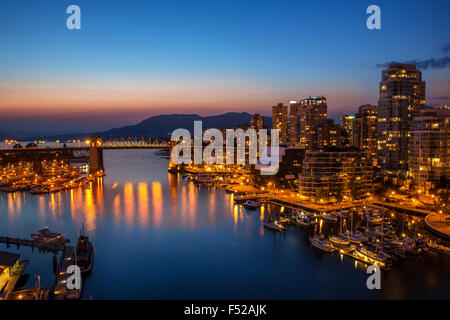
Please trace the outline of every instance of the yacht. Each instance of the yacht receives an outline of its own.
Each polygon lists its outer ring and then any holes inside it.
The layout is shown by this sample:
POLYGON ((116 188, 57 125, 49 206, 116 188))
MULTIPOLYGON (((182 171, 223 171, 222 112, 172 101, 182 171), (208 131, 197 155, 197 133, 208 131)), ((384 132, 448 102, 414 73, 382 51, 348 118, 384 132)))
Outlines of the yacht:
POLYGON ((335 251, 336 251, 336 249, 332 244, 330 241, 316 237, 310 237, 309 239, 312 245, 317 248, 323 251, 331 253, 335 251))
POLYGON ((378 253, 367 248, 363 246, 358 248, 354 251, 355 255, 359 257, 365 261, 378 265, 382 267, 388 267, 390 263, 390 259, 389 259, 385 256, 378 253))
POLYGON ((329 237, 330 242, 331 242, 336 245, 341 245, 345 246, 350 245, 351 242, 347 239, 343 238, 339 236, 334 235, 329 237))
POLYGON ((248 200, 242 203, 242 204, 245 208, 249 209, 253 209, 254 210, 258 209, 261 205, 259 202, 250 200, 248 200))
POLYGON ((264 227, 275 231, 280 231, 280 232, 284 230, 277 224, 272 222, 270 222, 264 221, 263 223, 264 227))
POLYGON ((38 241, 51 242, 56 242, 61 243, 68 242, 71 240, 65 239, 64 239, 63 235, 59 233, 51 232, 47 227, 45 228, 40 230, 35 234, 31 234, 31 236, 34 240, 38 241))

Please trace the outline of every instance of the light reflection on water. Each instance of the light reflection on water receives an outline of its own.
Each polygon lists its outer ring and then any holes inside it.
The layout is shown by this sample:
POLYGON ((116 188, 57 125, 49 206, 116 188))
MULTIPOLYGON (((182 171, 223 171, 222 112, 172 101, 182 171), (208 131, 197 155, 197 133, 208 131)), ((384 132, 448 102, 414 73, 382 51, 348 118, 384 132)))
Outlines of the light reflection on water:
MULTIPOLYGON (((94 182, 89 189, 79 189, 41 196, 19 193, 12 194, 0 193, 0 235, 17 236, 28 238, 30 234, 46 226, 55 231, 64 233, 70 240, 84 225, 95 246, 95 262, 93 271, 85 281, 84 297, 102 298, 177 298, 246 298, 250 299, 269 298, 448 298, 450 258, 432 254, 429 258, 406 261, 387 274, 381 293, 367 290, 365 283, 367 277, 363 266, 346 257, 321 254, 309 245, 307 231, 298 227, 290 227, 287 233, 274 233, 265 229, 260 222, 278 209, 265 206, 259 212, 247 210, 234 204, 232 195, 221 189, 198 189, 194 184, 183 180, 180 175, 167 173, 167 159, 159 155, 157 151, 105 151, 105 164, 107 176, 94 182)), ((28 284, 32 286, 35 267, 40 274, 43 285, 50 287, 53 283, 51 256, 20 247, 21 256, 32 259, 26 271, 31 275, 28 284)), ((16 247, 9 247, 10 251, 16 252, 16 247)), ((326 223, 321 223, 321 228, 327 228, 326 223)), ((5 246, 0 244, 0 250, 5 250, 5 246)))

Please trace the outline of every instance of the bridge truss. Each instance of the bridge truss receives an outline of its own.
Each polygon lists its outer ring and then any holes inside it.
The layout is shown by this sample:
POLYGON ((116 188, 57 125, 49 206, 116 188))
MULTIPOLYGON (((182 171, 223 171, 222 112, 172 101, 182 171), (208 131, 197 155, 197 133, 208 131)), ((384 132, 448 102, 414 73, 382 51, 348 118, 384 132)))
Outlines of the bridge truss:
POLYGON ((145 137, 141 136, 142 137, 120 137, 107 140, 102 143, 101 148, 106 149, 135 149, 144 148, 165 149, 170 149, 174 144, 170 141, 166 141, 166 140, 149 137, 145 137))

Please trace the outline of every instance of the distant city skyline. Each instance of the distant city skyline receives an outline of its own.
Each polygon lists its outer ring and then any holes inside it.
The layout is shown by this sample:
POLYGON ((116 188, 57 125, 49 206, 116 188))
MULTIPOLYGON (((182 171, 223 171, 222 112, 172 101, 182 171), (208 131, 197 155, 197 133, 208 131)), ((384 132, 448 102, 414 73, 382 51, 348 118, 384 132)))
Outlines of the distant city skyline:
POLYGON ((333 1, 319 1, 304 3, 287 1, 249 2, 236 1, 216 2, 211 1, 160 3, 148 1, 96 1, 76 0, 82 12, 82 29, 69 31, 65 28, 66 9, 72 2, 49 0, 45 1, 3 1, 0 5, 0 35, 4 44, 0 56, 0 131, 71 133, 103 130, 137 123, 157 114, 190 113, 213 115, 233 111, 271 115, 273 105, 315 96, 327 96, 329 117, 338 121, 343 114, 355 114, 360 105, 377 104, 379 74, 389 61, 414 62, 422 72, 427 85, 426 105, 436 106, 450 103, 450 80, 448 76, 450 45, 447 14, 450 10, 449 1, 376 1, 382 11, 382 30, 369 31, 365 26, 367 1, 348 1, 345 6, 333 1))

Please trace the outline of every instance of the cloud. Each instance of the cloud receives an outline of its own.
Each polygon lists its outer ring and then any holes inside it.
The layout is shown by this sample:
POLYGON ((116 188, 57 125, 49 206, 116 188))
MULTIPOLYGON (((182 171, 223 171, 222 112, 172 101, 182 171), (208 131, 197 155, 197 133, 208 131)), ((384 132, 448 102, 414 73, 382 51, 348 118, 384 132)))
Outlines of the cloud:
MULTIPOLYGON (((401 63, 409 64, 413 64, 417 66, 417 68, 421 70, 434 69, 442 69, 450 66, 450 56, 445 56, 447 57, 439 58, 432 58, 424 60, 422 59, 418 59, 402 62, 401 63)), ((389 62, 382 63, 375 66, 378 68, 388 68, 390 64, 395 63, 400 63, 397 61, 391 61, 389 62)))
POLYGON ((442 49, 441 47, 443 53, 449 53, 450 51, 450 43, 446 43, 442 45, 442 49))

